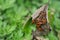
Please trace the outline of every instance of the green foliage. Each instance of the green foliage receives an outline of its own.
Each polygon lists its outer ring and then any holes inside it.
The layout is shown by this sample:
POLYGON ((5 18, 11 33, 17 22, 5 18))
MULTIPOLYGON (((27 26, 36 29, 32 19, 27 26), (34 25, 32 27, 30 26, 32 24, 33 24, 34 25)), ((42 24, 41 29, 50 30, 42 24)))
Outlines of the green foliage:
MULTIPOLYGON (((33 25, 31 21, 32 19, 31 20, 31 16, 35 11, 36 9, 46 3, 47 3, 48 0, 0 0, 0 40, 31 40, 32 34, 31 36, 32 30, 35 30, 36 28, 35 29, 36 25, 33 25)), ((58 0, 50 0, 49 8, 48 13, 49 13, 48 16, 51 27, 53 31, 52 31, 51 32, 47 37, 51 40, 58 40, 58 37, 54 34, 55 32, 54 31, 59 30, 60 30, 60 13, 59 15, 60 11, 60 7, 59 9, 60 5, 59 7, 60 3, 60 1, 58 0)), ((58 32, 59 31, 57 31, 57 32, 58 32)), ((57 35, 58 35, 58 34, 57 33, 57 35)))
POLYGON ((53 31, 51 31, 48 36, 49 40, 57 40, 59 39, 55 36, 53 31))

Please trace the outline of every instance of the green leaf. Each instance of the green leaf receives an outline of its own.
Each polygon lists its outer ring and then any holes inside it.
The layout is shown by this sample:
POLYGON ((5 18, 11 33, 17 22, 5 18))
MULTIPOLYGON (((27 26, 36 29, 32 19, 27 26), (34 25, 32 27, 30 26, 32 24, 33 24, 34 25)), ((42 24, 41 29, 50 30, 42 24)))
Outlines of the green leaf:
POLYGON ((15 0, 5 0, 4 3, 1 4, 2 11, 3 10, 14 6, 14 4, 15 0))
POLYGON ((58 38, 54 35, 53 31, 51 31, 48 36, 49 40, 58 40, 58 38))

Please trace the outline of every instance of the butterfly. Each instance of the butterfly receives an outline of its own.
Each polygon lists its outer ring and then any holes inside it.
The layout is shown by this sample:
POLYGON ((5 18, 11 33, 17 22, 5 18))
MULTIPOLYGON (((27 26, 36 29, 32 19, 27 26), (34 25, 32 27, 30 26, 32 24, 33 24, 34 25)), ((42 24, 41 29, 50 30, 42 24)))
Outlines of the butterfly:
POLYGON ((36 24, 36 30, 37 30, 44 35, 48 33, 50 30, 51 32, 51 30, 48 19, 48 4, 44 5, 38 9, 36 11, 32 16, 32 23, 36 24))

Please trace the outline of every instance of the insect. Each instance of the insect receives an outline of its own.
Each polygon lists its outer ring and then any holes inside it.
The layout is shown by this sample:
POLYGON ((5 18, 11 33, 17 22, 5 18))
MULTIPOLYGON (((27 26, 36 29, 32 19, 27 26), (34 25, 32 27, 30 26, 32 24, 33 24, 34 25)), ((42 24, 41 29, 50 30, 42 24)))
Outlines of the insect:
POLYGON ((32 34, 37 34, 33 36, 40 35, 47 35, 51 30, 50 26, 48 22, 48 12, 47 14, 48 9, 48 5, 46 5, 48 4, 44 5, 38 9, 35 13, 35 14, 32 15, 32 23, 36 24, 36 32, 32 34))
POLYGON ((48 5, 50 0, 47 1, 49 2, 38 9, 36 11, 32 16, 32 23, 35 24, 36 24, 36 30, 32 32, 33 38, 32 36, 32 40, 42 40, 37 38, 38 37, 48 35, 48 34, 51 30, 51 28, 49 24, 48 17, 48 5))

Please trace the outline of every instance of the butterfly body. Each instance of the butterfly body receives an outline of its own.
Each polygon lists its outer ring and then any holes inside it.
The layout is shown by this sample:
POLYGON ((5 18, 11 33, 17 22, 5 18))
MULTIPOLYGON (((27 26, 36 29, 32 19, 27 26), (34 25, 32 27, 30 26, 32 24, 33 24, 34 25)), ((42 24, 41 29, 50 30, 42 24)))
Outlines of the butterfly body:
POLYGON ((40 13, 38 17, 33 20, 32 19, 32 23, 35 23, 36 24, 36 28, 41 31, 45 29, 40 28, 42 27, 40 26, 47 23, 46 12, 45 13, 44 11, 40 13))

